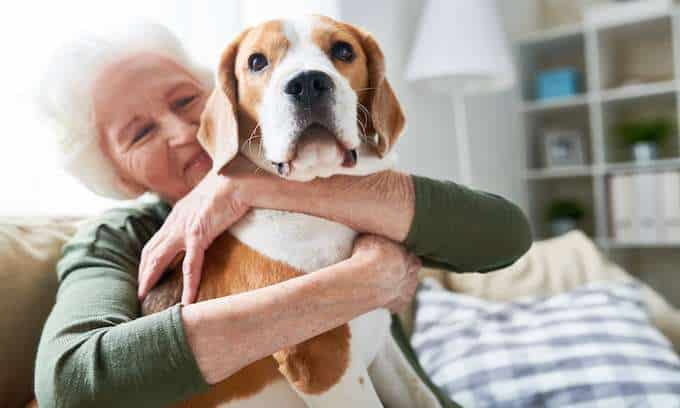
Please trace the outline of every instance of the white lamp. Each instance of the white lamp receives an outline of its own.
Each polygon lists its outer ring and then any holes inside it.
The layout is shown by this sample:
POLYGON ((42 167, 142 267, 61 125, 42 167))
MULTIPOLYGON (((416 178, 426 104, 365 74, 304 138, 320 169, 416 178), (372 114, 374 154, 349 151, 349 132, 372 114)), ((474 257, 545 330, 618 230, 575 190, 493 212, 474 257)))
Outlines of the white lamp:
POLYGON ((495 0, 428 0, 421 20, 407 68, 406 79, 421 82, 434 91, 446 93, 453 96, 455 127, 457 144, 459 152, 460 182, 468 184, 472 182, 469 145, 466 120, 465 94, 505 90, 514 84, 514 70, 495 0))

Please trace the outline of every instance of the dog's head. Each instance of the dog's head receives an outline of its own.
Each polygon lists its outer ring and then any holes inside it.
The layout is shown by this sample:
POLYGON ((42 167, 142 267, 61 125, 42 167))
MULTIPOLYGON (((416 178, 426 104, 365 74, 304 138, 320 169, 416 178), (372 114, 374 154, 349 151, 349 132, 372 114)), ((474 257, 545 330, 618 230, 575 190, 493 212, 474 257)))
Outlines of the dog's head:
POLYGON ((216 76, 216 86, 203 114, 198 136, 200 142, 213 159, 214 169, 219 170, 238 153, 239 149, 258 165, 287 178, 303 181, 343 173, 359 174, 348 169, 358 168, 367 156, 385 157, 403 130, 405 121, 401 107, 385 75, 384 57, 375 39, 368 33, 356 27, 321 16, 306 16, 298 19, 270 21, 244 31, 223 52, 216 76))

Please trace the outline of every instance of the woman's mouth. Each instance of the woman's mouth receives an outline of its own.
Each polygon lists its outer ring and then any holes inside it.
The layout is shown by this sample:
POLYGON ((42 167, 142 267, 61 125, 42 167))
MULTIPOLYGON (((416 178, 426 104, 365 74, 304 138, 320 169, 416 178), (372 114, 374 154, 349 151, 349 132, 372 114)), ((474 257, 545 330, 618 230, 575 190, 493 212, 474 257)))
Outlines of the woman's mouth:
POLYGON ((212 161, 208 154, 204 151, 201 151, 189 160, 185 166, 184 171, 186 173, 194 167, 205 167, 209 169, 212 165, 212 161))

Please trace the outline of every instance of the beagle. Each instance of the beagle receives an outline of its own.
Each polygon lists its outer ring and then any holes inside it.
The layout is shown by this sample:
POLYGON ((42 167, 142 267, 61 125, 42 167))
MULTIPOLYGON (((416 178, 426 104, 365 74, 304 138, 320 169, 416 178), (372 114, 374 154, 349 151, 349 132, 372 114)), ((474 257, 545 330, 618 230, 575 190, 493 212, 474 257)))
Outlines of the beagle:
MULTIPOLYGON (((391 150, 404 128, 405 120, 401 107, 385 75, 384 57, 377 43, 370 34, 356 27, 321 16, 305 16, 300 18, 270 21, 245 30, 223 51, 216 76, 216 85, 203 114, 197 138, 213 160, 213 171, 218 171, 240 151, 262 169, 292 180, 305 181, 337 174, 365 175, 391 168, 395 160, 391 150)), ((420 380, 390 335, 390 316, 388 310, 380 309, 361 316, 342 326, 247 366, 206 393, 183 403, 182 407, 284 407, 380 407, 383 403, 391 407, 439 407, 436 397, 420 380)), ((210 299, 264 287, 334 264, 350 256, 357 233, 346 226, 308 215, 255 208, 218 239, 207 251, 198 300, 210 299)), ((142 307, 145 314, 156 312, 178 302, 182 283, 182 274, 174 270, 146 298, 142 307)))

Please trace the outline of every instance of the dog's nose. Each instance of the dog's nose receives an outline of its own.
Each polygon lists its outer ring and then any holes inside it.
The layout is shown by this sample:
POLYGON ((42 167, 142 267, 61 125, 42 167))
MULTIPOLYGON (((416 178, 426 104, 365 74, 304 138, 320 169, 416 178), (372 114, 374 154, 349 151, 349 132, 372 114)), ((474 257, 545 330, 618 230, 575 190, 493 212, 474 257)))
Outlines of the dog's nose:
POLYGON ((284 92, 291 97, 298 103, 313 104, 318 102, 322 99, 328 97, 332 92, 334 88, 334 83, 329 75, 321 71, 304 71, 297 75, 288 82, 285 87, 284 92))

